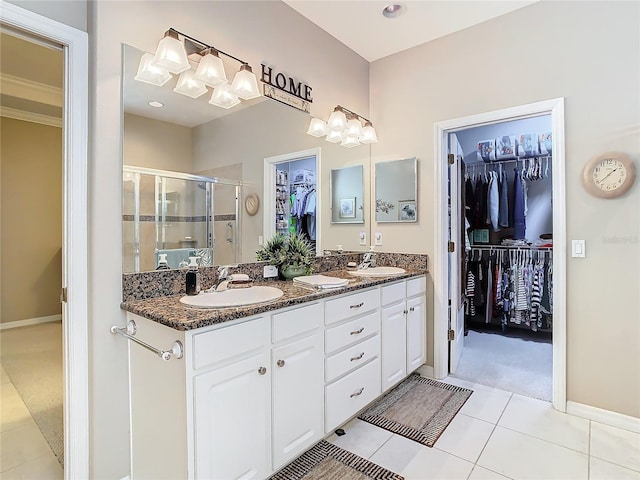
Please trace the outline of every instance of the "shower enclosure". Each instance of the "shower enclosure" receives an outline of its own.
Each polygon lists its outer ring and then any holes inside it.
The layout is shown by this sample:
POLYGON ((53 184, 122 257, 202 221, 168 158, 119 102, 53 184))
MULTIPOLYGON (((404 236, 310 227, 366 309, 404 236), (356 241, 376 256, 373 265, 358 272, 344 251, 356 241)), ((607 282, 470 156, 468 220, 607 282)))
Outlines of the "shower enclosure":
POLYGON ((239 213, 240 183, 235 181, 175 172, 124 165, 123 170, 123 271, 127 273, 156 270, 161 253, 165 254, 169 268, 179 268, 187 265, 190 255, 199 257, 199 265, 204 266, 237 263, 239 254, 239 213))

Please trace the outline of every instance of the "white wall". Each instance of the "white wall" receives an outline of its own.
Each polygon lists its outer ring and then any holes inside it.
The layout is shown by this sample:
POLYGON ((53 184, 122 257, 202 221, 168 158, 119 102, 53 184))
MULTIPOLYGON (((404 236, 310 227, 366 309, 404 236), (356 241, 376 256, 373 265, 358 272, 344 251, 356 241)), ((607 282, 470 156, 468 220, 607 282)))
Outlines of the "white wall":
MULTIPOLYGON (((122 115, 120 103, 121 44, 126 43, 146 51, 153 51, 167 28, 173 27, 246 60, 256 68, 264 61, 314 87, 312 114, 325 117, 338 102, 363 114, 368 115, 368 63, 280 1, 236 2, 138 1, 90 2, 90 54, 91 68, 90 93, 91 111, 89 167, 90 329, 90 350, 91 479, 122 478, 129 473, 128 389, 127 384, 127 343, 108 332, 112 324, 124 324, 124 315, 120 308, 122 249, 121 195, 122 183, 121 141, 122 115)), ((261 131, 252 131, 250 135, 262 135, 261 131)))
MULTIPOLYGON (((567 287, 567 399, 640 418, 640 184, 618 200, 603 200, 590 196, 581 185, 582 170, 588 159, 607 150, 618 150, 630 154, 638 166, 640 135, 640 2, 575 2, 563 1, 538 3, 434 41, 376 61, 371 66, 371 110, 381 142, 372 148, 373 160, 418 156, 420 160, 420 220, 414 225, 376 225, 384 233, 384 249, 434 254, 434 122, 565 96, 567 239, 586 239, 587 258, 568 258, 567 287), (487 64, 493 67, 487 75, 487 64)), ((433 310, 428 311, 429 333, 432 345, 433 310)))
POLYGON ((87 26, 87 20, 88 4, 87 0, 66 0, 62 1, 40 0, 5 0, 8 2, 30 11, 73 27, 83 31, 88 31, 87 26))

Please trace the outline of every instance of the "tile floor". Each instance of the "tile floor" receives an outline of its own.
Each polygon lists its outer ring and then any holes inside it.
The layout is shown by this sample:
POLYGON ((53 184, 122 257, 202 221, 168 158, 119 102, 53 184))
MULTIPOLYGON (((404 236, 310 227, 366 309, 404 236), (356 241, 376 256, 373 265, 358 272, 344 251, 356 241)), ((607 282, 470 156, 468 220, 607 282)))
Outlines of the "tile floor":
POLYGON ((56 480, 64 478, 63 470, 32 418, 22 399, 11 382, 4 369, 0 367, 1 373, 1 403, 0 414, 1 418, 0 431, 0 477, 4 480, 22 479, 45 480, 56 480))
POLYGON ((447 378, 445 382, 472 389, 474 392, 433 447, 429 448, 357 419, 351 421, 343 429, 348 433, 343 436, 332 435, 328 440, 337 445, 404 476, 406 480, 452 479, 477 480, 523 479, 594 480, 640 480, 640 434, 631 432, 559 412, 553 409, 550 403, 453 378, 447 378))

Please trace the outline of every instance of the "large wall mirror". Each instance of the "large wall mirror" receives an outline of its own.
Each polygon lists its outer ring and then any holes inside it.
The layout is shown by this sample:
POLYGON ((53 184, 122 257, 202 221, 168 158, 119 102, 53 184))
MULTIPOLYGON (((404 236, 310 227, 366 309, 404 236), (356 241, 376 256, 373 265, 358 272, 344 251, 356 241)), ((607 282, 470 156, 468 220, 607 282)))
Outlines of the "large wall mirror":
POLYGON ((364 194, 364 168, 362 164, 338 169, 332 169, 330 179, 331 213, 331 222, 335 224, 338 223, 343 223, 364 224, 364 218, 365 205, 364 194))
MULTIPOLYGON (((369 178, 370 145, 347 148, 305 134, 310 118, 308 114, 264 97, 246 101, 228 110, 208 104, 212 92, 195 99, 174 92, 177 75, 161 88, 134 80, 143 51, 124 44, 122 65, 123 131, 123 269, 125 273, 153 270, 158 266, 159 255, 166 252, 170 269, 175 267, 196 249, 207 265, 253 262, 264 231, 262 211, 252 216, 245 213, 244 200, 249 195, 257 195, 261 210, 266 196, 273 192, 263 192, 265 158, 316 148, 321 151, 321 169, 318 176, 318 188, 329 190, 331 170, 351 165, 365 165, 365 178, 369 178)), ((320 251, 342 244, 346 250, 359 250, 358 231, 346 232, 347 227, 331 224, 330 195, 324 195, 322 201, 322 224, 318 230, 320 251)), ((365 226, 353 227, 368 230, 369 214, 365 209, 362 216, 365 226)), ((226 68, 229 75, 238 68, 232 63, 226 68)), ((365 185, 364 195, 371 191, 365 185)))
POLYGON ((417 161, 415 157, 406 159, 375 163, 375 218, 377 222, 417 222, 417 161))

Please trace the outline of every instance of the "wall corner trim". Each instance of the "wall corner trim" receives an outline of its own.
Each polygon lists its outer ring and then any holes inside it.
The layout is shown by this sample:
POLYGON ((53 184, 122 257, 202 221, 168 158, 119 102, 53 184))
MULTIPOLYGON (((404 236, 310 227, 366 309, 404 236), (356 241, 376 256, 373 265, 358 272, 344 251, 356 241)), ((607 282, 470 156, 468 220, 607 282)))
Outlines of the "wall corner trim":
POLYGON ((640 433, 640 418, 630 416, 607 410, 571 401, 567 401, 567 409, 566 413, 572 415, 581 417, 607 425, 620 428, 626 430, 636 433, 640 433))

